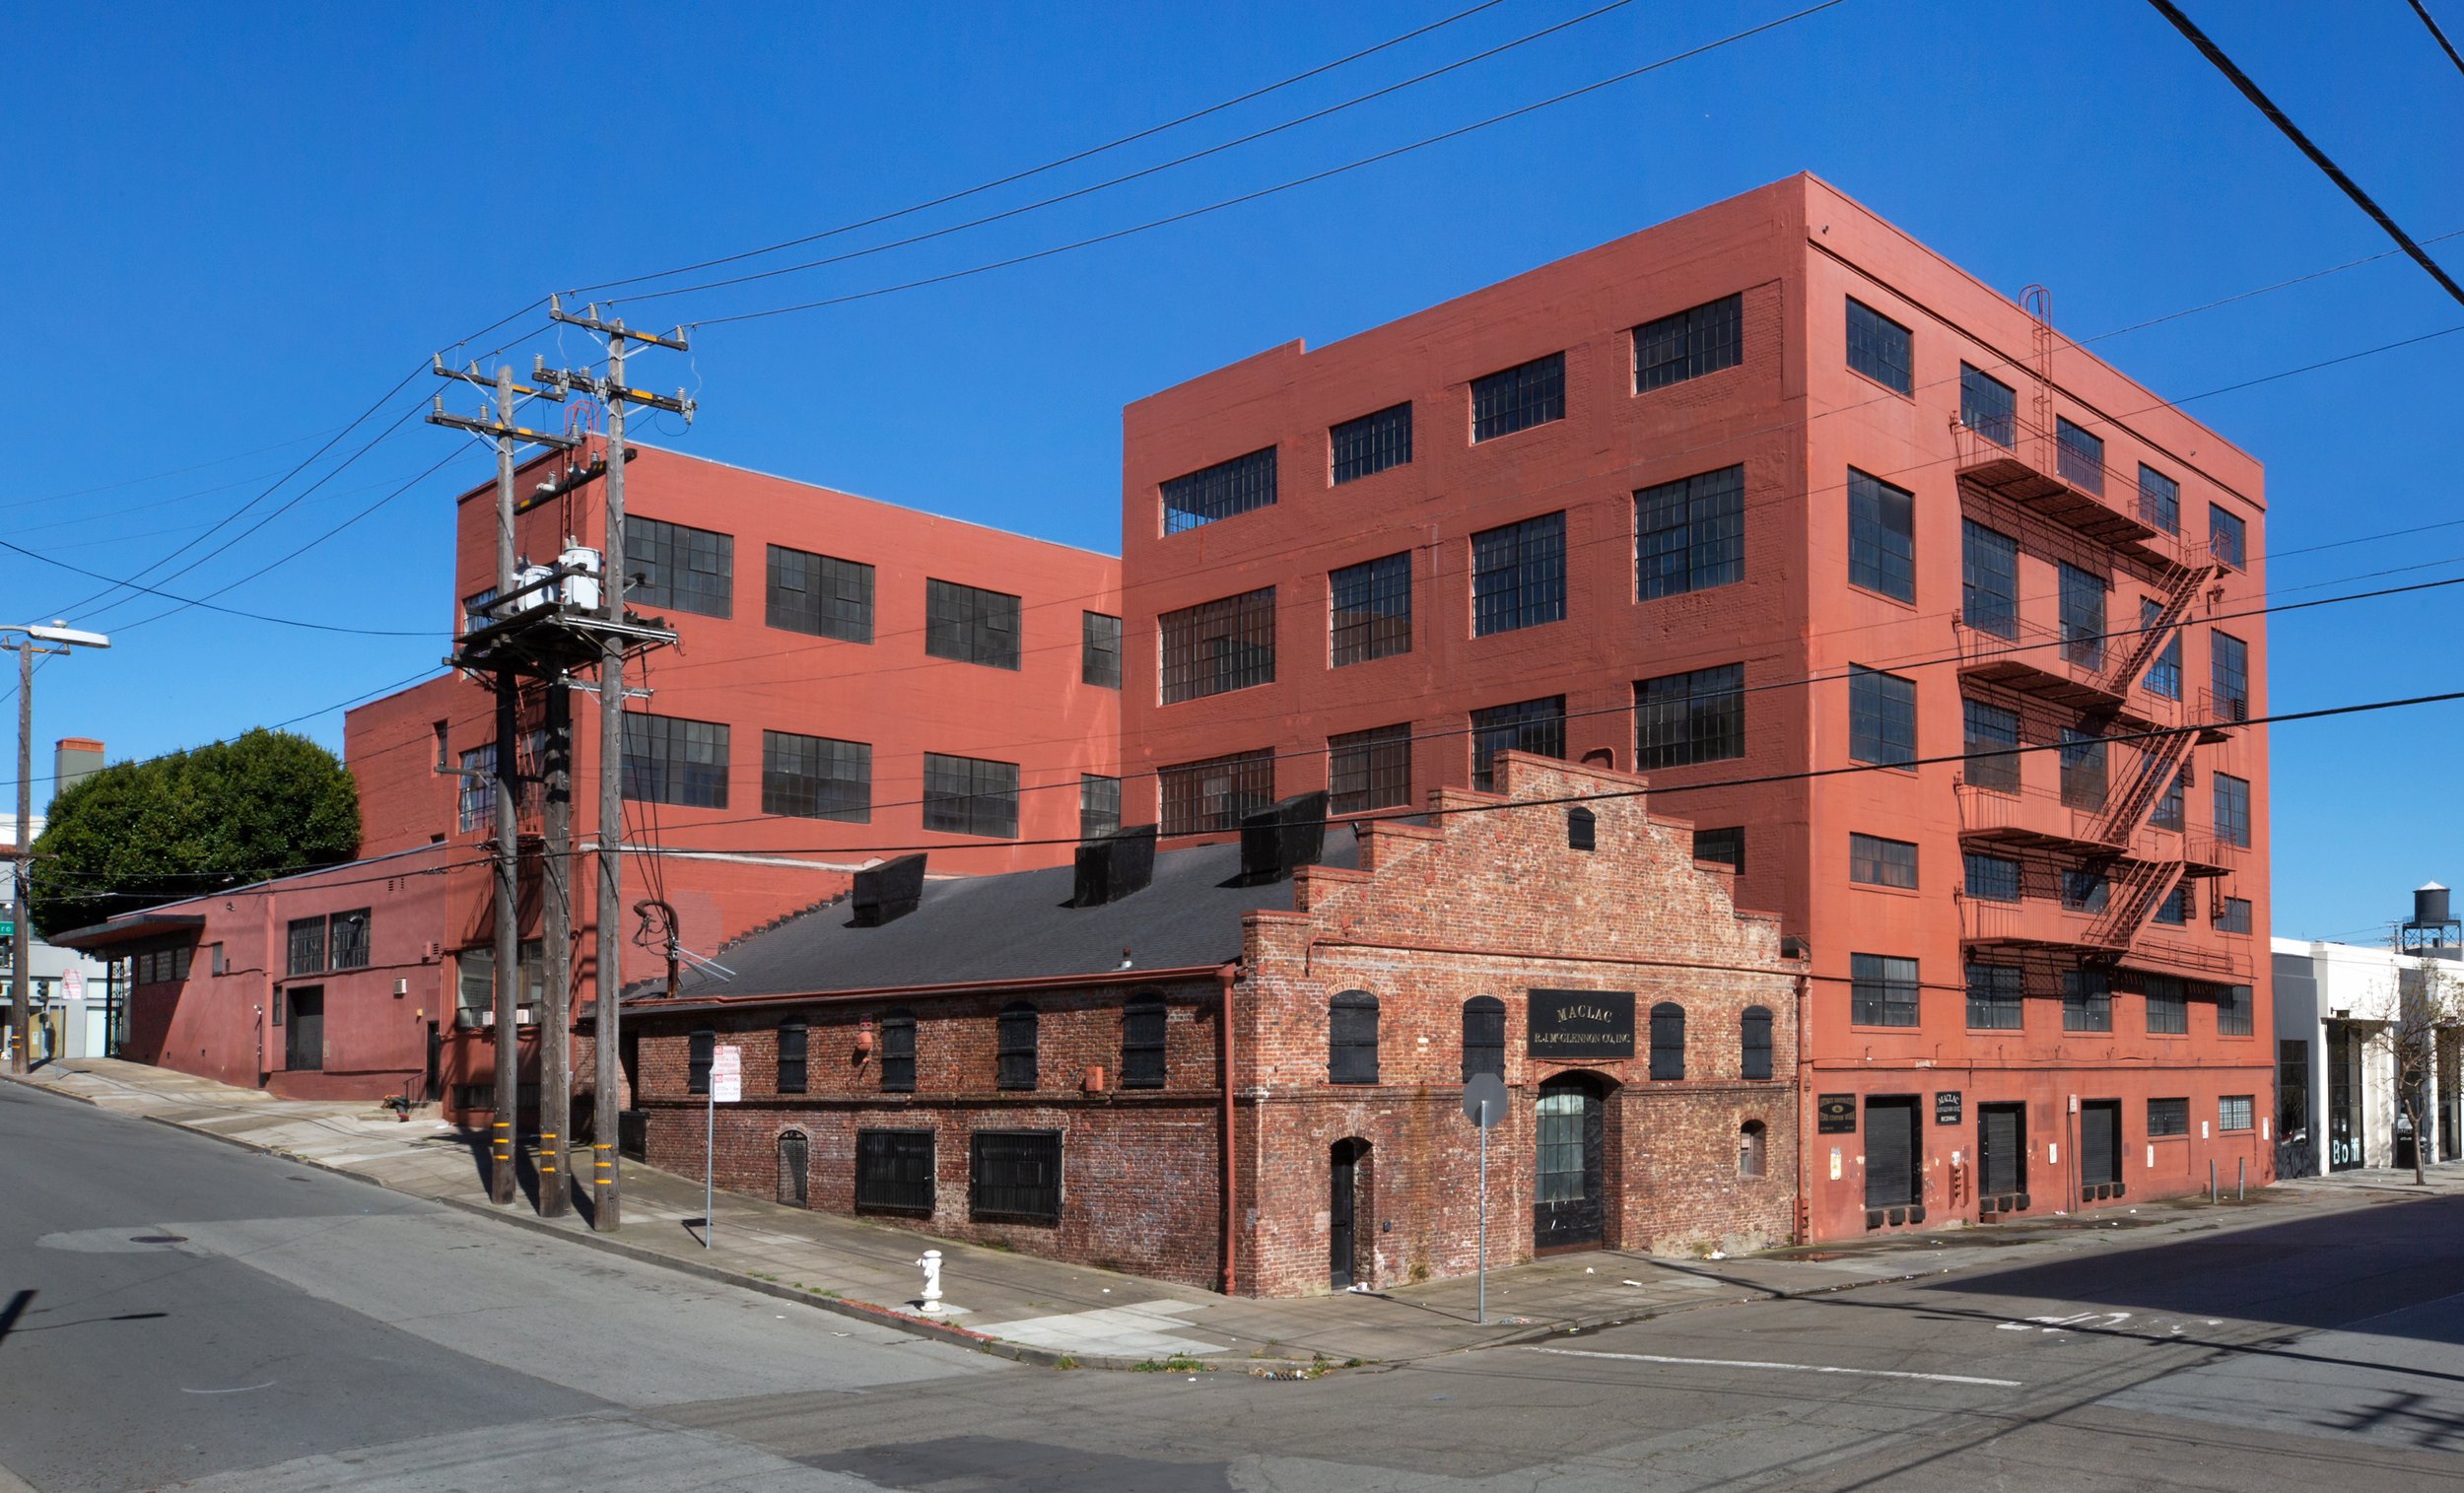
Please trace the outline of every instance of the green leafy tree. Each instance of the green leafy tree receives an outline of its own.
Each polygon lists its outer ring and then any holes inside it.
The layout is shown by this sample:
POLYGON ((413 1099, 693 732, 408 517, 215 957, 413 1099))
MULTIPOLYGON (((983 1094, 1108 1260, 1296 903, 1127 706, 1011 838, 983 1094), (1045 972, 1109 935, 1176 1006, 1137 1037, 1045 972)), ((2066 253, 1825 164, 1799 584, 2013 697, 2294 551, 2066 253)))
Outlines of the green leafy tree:
POLYGON ((299 734, 258 728, 228 741, 103 769, 55 797, 36 843, 31 877, 32 925, 44 936, 104 920, 111 916, 272 876, 348 860, 356 854, 360 826, 355 782, 333 753, 299 734))

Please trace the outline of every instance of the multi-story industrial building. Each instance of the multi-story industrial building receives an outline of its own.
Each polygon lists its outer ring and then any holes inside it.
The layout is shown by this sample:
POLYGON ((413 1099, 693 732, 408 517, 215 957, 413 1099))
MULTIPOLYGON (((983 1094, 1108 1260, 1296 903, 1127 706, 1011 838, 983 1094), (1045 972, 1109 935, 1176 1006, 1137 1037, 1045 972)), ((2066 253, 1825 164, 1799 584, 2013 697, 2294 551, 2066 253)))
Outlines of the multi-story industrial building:
POLYGON ((2023 305, 1980 283, 1822 182, 1801 174, 1317 350, 1291 342, 1136 402, 1125 414, 1125 769, 1130 821, 1159 815, 1166 836, 1211 833, 1277 796, 1326 787, 1338 815, 1409 810, 1437 787, 1488 787, 1493 753, 1508 747, 1646 774, 1657 810, 1693 819, 1696 855, 1734 871, 1740 907, 1774 910, 1810 966, 1800 1055, 1800 1201, 1811 1236, 2055 1210, 2204 1187, 2210 1159, 2271 1175, 2257 1120, 2269 1089, 2267 805, 2265 657, 2262 472, 2254 459, 2051 329, 2040 291, 2023 305))

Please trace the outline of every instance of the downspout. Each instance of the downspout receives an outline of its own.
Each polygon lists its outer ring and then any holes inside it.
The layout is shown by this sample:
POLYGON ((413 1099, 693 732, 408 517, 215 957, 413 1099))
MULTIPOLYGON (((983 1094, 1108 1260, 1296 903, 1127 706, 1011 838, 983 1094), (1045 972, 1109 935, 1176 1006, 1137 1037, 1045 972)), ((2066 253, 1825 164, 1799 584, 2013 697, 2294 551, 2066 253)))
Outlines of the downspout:
POLYGON ((1222 1204, 1221 1259, 1221 1289, 1226 1296, 1234 1295, 1238 1213, 1234 1144, 1233 993, 1239 966, 1237 961, 1225 963, 1215 974, 1220 985, 1218 1040, 1221 1070, 1221 1120, 1220 1153, 1222 1204))
POLYGON ((1796 979, 1796 1061, 1800 1114, 1797 1127, 1796 1244, 1811 1244, 1811 1209, 1806 1118, 1812 1098, 1810 1065, 1806 1046, 1806 1007, 1810 989, 1810 950, 1802 956, 1796 979))

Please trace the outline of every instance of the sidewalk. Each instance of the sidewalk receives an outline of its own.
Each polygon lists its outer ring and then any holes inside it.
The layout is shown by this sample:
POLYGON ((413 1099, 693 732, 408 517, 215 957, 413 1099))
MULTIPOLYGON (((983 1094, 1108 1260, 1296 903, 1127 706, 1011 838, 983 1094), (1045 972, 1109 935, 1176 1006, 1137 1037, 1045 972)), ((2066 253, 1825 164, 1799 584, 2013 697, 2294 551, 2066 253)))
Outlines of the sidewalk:
MULTIPOLYGON (((1474 1321, 1472 1281, 1432 1282, 1382 1293, 1257 1301, 920 1235, 910 1230, 720 1192, 709 1249, 703 1246, 701 1182, 627 1162, 624 1169, 626 1225, 616 1236, 593 1235, 582 1209, 560 1221, 535 1216, 535 1176, 524 1171, 525 1198, 508 1208, 487 1203, 482 1138, 417 1116, 405 1123, 365 1102, 293 1102, 170 1071, 104 1058, 50 1062, 23 1082, 106 1109, 196 1131, 464 1210, 768 1293, 1045 1364, 1126 1369, 1190 1366, 1277 1372, 1320 1362, 1407 1360, 1717 1305, 1826 1292, 1989 1264, 2005 1268, 2066 1255, 2423 1195, 2405 1173, 2351 1173, 2279 1186, 2240 1204, 2183 1200, 1929 1235, 1901 1235, 1727 1259, 1678 1259, 1608 1251, 1563 1255, 1489 1272, 1487 1323, 1474 1321), (928 1246, 943 1251, 946 1311, 938 1323, 916 1316, 917 1256, 928 1246)), ((2464 1191, 2464 1165, 2431 1170, 2430 1193, 2464 1191)))

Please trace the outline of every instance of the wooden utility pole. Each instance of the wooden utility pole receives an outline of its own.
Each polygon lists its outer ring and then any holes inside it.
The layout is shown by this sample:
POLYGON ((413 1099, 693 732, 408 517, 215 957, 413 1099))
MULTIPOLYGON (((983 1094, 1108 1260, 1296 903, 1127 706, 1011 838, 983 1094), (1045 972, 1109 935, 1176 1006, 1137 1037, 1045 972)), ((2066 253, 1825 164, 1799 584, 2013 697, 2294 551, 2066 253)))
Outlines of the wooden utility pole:
POLYGON ((544 1010, 540 1013, 541 1169, 541 1211, 544 1216, 562 1217, 571 1210, 570 1153, 572 947, 571 943, 572 760, 571 698, 567 679, 550 679, 545 693, 541 768, 544 780, 541 917, 544 949, 544 1010))

